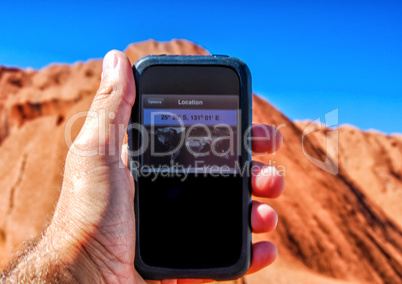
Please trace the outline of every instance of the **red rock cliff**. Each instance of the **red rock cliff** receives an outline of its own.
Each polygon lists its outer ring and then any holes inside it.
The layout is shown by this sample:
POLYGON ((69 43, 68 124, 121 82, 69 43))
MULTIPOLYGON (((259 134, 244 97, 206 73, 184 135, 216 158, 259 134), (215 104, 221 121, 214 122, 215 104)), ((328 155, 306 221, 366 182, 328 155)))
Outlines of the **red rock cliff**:
MULTIPOLYGON (((245 277, 244 281, 252 283, 339 283, 346 282, 385 283, 400 283, 402 279, 402 166, 402 138, 398 136, 387 136, 377 133, 368 133, 352 128, 339 128, 339 172, 335 176, 312 164, 303 153, 301 139, 306 123, 295 124, 261 97, 254 96, 254 121, 280 125, 284 138, 284 147, 276 155, 255 157, 255 159, 274 165, 285 175, 286 189, 283 197, 276 200, 264 200, 277 210, 280 217, 277 231, 272 234, 255 235, 254 239, 268 238, 278 244, 279 258, 273 265, 254 275, 245 277)), ((64 160, 68 149, 64 137, 66 121, 76 112, 88 109, 99 84, 101 69, 101 61, 95 60, 71 65, 51 65, 39 71, 0 67, 0 263, 4 264, 9 259, 11 251, 19 246, 25 240, 37 235, 46 220, 50 218, 61 187, 64 160)), ((125 51, 132 63, 146 54, 209 54, 206 50, 190 42, 174 40, 168 43, 159 43, 152 40, 129 46, 125 51)), ((322 160, 326 157, 326 133, 331 130, 325 128, 307 135, 304 140, 304 149, 307 154, 322 160)), ((83 119, 73 125, 72 133, 76 135, 81 127, 83 119)), ((329 159, 336 159, 330 154, 329 159)))

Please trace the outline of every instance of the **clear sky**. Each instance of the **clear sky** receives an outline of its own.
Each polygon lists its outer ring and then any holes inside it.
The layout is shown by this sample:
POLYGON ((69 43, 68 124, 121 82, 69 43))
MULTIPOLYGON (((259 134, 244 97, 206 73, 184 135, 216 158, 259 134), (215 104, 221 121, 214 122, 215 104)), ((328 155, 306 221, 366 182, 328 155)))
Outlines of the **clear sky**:
POLYGON ((266 98, 291 119, 315 119, 334 109, 339 108, 339 124, 349 123, 363 129, 376 129, 386 133, 402 132, 402 1, 252 1, 172 1, 143 1, 53 1, 49 2, 31 1, 2 1, 0 8, 0 65, 11 66, 41 68, 53 62, 68 63, 102 57, 110 49, 122 50, 130 43, 151 39, 166 41, 175 38, 192 40, 216 54, 226 54, 240 58, 248 64, 252 72, 254 91, 266 98))

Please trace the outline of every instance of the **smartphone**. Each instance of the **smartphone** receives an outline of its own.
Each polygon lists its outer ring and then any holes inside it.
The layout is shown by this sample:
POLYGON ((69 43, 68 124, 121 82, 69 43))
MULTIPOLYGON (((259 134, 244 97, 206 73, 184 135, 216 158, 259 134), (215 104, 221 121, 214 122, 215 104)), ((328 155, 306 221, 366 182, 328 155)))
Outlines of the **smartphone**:
POLYGON ((248 67, 239 59, 226 56, 176 56, 160 55, 141 58, 133 67, 136 84, 136 100, 132 113, 130 126, 128 130, 129 141, 130 165, 135 181, 136 246, 135 255, 135 267, 142 277, 150 280, 177 279, 181 278, 225 280, 237 279, 248 270, 251 260, 251 228, 250 224, 251 192, 250 170, 251 156, 251 77, 248 67))

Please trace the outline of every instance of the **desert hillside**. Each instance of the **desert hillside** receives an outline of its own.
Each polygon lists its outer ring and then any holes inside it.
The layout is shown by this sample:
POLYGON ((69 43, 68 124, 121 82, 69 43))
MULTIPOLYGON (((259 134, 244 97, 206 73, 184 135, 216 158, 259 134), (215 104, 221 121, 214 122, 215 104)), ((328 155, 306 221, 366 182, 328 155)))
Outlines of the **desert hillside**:
MULTIPOLYGON (((276 200, 264 200, 278 211, 279 217, 278 229, 272 234, 254 235, 255 239, 267 238, 278 244, 279 256, 274 264, 260 272, 242 279, 249 283, 402 283, 402 136, 386 136, 376 132, 363 132, 356 128, 344 127, 337 129, 339 136, 339 169, 336 176, 314 165, 306 158, 306 154, 322 161, 327 158, 327 167, 334 167, 336 158, 333 154, 333 135, 326 142, 326 134, 335 130, 323 128, 306 135, 302 146, 303 131, 309 123, 294 123, 262 98, 254 95, 253 101, 254 121, 279 126, 284 138, 284 145, 278 153, 268 156, 259 156, 254 159, 276 166, 285 176, 286 188, 282 197, 276 200)), ((43 225, 51 216, 61 188, 64 160, 68 150, 63 136, 67 119, 79 111, 88 109, 99 84, 102 64, 100 60, 91 60, 84 63, 76 63, 72 65, 51 65, 39 71, 0 67, 0 266, 7 262, 12 251, 24 241, 37 235, 43 225)), ((146 54, 209 54, 206 50, 190 42, 176 40, 166 43, 150 41, 129 45, 125 51, 132 63, 146 54)), ((73 124, 73 134, 77 135, 83 120, 73 124)))
MULTIPOLYGON (((388 216, 402 226, 402 208, 401 204, 402 198, 402 135, 387 136, 374 131, 363 132, 352 126, 344 126, 337 129, 329 129, 325 127, 309 134, 309 140, 325 149, 327 133, 331 133, 338 132, 339 140, 339 165, 349 176, 353 182, 357 184, 365 193, 386 212, 388 216)), ((297 122, 296 125, 302 130, 308 126, 310 122, 297 122)), ((334 137, 329 136, 328 141, 329 149, 333 143, 334 137)), ((333 154, 330 148, 328 152, 330 158, 333 154)))

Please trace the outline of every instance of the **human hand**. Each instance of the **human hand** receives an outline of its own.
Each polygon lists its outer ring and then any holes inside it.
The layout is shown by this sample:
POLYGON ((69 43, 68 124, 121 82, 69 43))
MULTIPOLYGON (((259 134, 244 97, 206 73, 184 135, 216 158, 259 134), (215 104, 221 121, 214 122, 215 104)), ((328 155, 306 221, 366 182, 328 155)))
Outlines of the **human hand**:
MULTIPOLYGON (((42 242, 50 242, 57 255, 59 260, 77 282, 136 283, 145 282, 135 270, 134 264, 135 246, 134 185, 133 178, 125 163, 126 158, 123 143, 125 132, 135 99, 135 84, 130 62, 122 52, 112 51, 104 57, 102 79, 99 89, 91 105, 90 112, 79 134, 71 147, 66 160, 62 191, 52 220, 42 242)), ((282 193, 284 186, 283 177, 273 168, 256 162, 252 175, 252 191, 254 196, 273 198, 277 197, 282 193)), ((253 141, 253 151, 259 153, 270 153, 276 151, 282 143, 282 136, 273 127, 254 124, 252 136, 261 138, 253 141)), ((251 225, 254 233, 272 232, 275 228, 278 218, 276 212, 265 204, 253 200, 251 214, 251 225)), ((248 273, 253 273, 271 264, 277 256, 277 250, 274 244, 267 242, 254 243, 252 262, 248 273)), ((181 282, 203 282, 203 280, 177 280, 181 282)))

